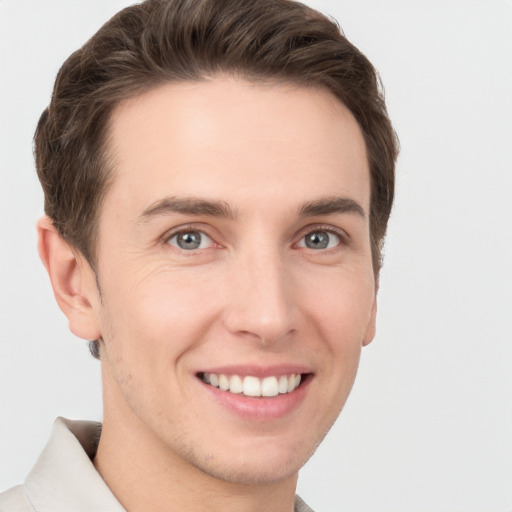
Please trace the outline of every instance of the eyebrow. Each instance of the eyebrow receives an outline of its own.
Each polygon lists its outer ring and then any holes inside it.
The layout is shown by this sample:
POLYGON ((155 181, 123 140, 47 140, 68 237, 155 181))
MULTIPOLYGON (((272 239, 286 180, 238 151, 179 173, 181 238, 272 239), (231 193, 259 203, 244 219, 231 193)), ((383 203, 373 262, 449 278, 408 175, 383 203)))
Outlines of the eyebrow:
POLYGON ((179 213, 189 215, 220 217, 234 219, 237 215, 237 211, 231 208, 228 203, 223 201, 209 200, 191 197, 187 198, 168 197, 155 202, 143 211, 139 218, 139 222, 144 222, 153 217, 173 213, 179 213))
MULTIPOLYGON (((157 201, 144 210, 139 218, 139 222, 147 222, 150 218, 158 216, 175 213, 179 213, 187 215, 206 216, 234 219, 238 216, 238 212, 224 201, 202 199, 193 197, 187 198, 168 197, 157 201)), ((298 210, 299 217, 323 216, 335 213, 354 213, 365 219, 365 213, 363 208, 353 199, 342 197, 326 197, 302 204, 298 210)))
POLYGON ((362 218, 366 217, 365 212, 361 205, 351 198, 341 197, 324 197, 301 205, 299 209, 299 217, 320 216, 338 213, 354 213, 362 218))

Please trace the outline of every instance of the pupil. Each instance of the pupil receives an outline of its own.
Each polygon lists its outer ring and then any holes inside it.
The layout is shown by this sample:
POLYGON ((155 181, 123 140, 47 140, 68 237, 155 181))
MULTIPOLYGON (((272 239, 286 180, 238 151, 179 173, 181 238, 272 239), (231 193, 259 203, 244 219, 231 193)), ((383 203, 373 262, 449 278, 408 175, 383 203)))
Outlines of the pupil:
POLYGON ((178 244, 181 248, 186 249, 195 249, 200 246, 201 240, 199 233, 195 232, 182 233, 178 238, 178 244))
POLYGON ((327 234, 323 233, 316 232, 308 235, 306 239, 306 246, 310 248, 317 249, 323 249, 327 247, 329 242, 329 238, 327 234))

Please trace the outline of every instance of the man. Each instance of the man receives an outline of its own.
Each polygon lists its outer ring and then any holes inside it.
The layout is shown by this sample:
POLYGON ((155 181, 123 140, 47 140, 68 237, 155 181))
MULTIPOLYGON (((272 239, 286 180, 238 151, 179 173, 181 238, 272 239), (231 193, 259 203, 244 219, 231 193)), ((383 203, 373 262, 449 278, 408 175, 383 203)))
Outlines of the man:
POLYGON ((302 5, 286 1, 151 0, 121 11, 65 63, 57 78, 51 103, 40 118, 35 138, 37 170, 45 193, 45 217, 38 224, 40 256, 49 274, 57 302, 66 315, 73 333, 91 342, 91 352, 102 361, 104 424, 57 420, 51 440, 24 484, 7 491, 0 499, 0 510, 171 510, 310 511, 295 493, 298 473, 338 416, 353 385, 361 349, 374 338, 380 252, 392 203, 397 146, 372 65, 341 34, 330 20, 302 5))

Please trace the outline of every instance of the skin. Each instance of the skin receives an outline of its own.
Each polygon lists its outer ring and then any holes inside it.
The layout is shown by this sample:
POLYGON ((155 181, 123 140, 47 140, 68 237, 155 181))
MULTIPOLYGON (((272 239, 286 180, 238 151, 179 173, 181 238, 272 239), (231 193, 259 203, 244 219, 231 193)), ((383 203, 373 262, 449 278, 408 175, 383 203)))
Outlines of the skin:
POLYGON ((119 105, 111 120, 110 149, 116 171, 100 213, 95 275, 82 256, 62 241, 46 218, 39 223, 40 253, 50 275, 57 299, 68 318, 72 332, 86 339, 103 338, 101 357, 104 398, 104 427, 94 465, 127 510, 292 510, 298 470, 312 454, 343 407, 355 379, 361 348, 374 337, 376 304, 369 231, 369 173, 363 136, 351 112, 327 91, 280 84, 253 84, 223 75, 203 82, 167 84, 119 105), (206 368, 247 365, 260 370, 297 364, 309 371, 301 400, 290 411, 269 420, 243 416, 215 399, 196 373, 206 368), (196 204, 198 199, 221 203, 229 212, 175 212, 168 204, 196 204), (201 237, 201 246, 193 251, 180 248, 176 232, 185 229, 201 237), (330 239, 326 249, 308 247, 305 236, 313 232, 330 239), (350 203, 348 211, 324 208, 335 197, 350 203), (312 203, 323 208, 304 208, 312 203))

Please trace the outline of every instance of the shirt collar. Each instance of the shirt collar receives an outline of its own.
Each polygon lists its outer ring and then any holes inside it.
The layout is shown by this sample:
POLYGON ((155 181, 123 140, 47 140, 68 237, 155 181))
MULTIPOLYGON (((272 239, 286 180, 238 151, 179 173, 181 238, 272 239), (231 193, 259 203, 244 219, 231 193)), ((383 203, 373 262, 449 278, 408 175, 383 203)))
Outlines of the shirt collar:
POLYGON ((25 489, 34 508, 39 512, 89 512, 93 510, 97 512, 126 512, 117 500, 97 471, 91 461, 95 454, 96 448, 96 438, 101 428, 100 423, 84 421, 73 421, 58 417, 54 424, 51 436, 47 444, 32 470, 27 477, 25 484, 25 489))

